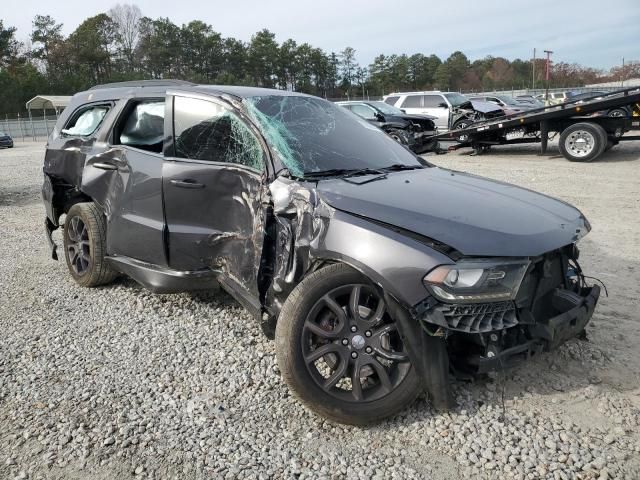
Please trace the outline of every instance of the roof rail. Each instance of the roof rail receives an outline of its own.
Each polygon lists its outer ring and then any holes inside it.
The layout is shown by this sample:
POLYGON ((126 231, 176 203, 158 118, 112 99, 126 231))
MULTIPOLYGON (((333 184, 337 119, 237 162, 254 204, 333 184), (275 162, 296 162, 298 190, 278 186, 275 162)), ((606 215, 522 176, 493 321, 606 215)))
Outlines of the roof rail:
POLYGON ((142 87, 172 86, 185 85, 196 85, 195 83, 183 80, 169 79, 159 79, 157 80, 139 80, 118 82, 102 84, 93 86, 89 90, 105 89, 110 88, 142 87))

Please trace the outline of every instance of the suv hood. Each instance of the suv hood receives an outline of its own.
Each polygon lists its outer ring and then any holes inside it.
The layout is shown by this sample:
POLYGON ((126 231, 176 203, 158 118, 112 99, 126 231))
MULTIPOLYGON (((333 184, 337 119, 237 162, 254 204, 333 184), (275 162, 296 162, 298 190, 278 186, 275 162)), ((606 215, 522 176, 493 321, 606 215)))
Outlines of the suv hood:
MULTIPOLYGON (((331 179, 318 182, 318 192, 328 204, 337 209, 391 225, 419 234, 450 246, 467 256, 498 256, 521 257, 536 256, 574 242, 590 230, 590 226, 579 210, 564 202, 526 189, 468 174, 433 167, 416 170, 389 173, 385 178, 362 184, 352 183, 343 179, 331 179)), ((366 177, 354 177, 349 180, 359 181, 366 177)))

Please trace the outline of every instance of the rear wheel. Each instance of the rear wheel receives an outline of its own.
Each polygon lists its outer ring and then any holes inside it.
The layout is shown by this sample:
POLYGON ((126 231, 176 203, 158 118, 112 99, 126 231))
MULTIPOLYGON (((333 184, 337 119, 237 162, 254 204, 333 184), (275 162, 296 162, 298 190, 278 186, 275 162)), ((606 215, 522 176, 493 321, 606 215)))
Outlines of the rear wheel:
POLYGON ((106 248, 106 222, 103 213, 95 203, 79 203, 72 206, 66 216, 63 235, 64 246, 66 262, 70 273, 78 284, 85 287, 93 287, 111 282, 118 274, 108 266, 105 260, 106 248))
POLYGON ((404 346, 396 325, 379 290, 360 273, 345 265, 335 264, 317 271, 305 278, 290 295, 283 306, 276 328, 276 350, 278 362, 284 379, 294 394, 310 409, 332 420, 342 423, 362 425, 378 421, 403 409, 415 399, 421 390, 421 384, 404 346))
POLYGON ((591 162, 603 152, 607 144, 607 135, 603 128, 599 125, 594 123, 581 122, 572 125, 566 128, 560 136, 559 144, 559 148, 563 156, 571 161, 582 162, 591 162))

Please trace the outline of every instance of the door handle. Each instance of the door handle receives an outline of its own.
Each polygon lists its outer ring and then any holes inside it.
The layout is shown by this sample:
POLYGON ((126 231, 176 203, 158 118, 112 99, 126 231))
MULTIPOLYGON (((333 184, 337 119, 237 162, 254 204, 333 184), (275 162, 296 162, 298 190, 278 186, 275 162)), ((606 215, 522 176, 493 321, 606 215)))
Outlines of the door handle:
POLYGON ((118 166, 111 163, 105 162, 97 162, 92 164, 93 167, 104 170, 117 170, 118 166))
POLYGON ((199 183, 191 179, 179 180, 172 179, 170 182, 173 185, 177 187, 183 188, 194 189, 200 189, 205 187, 205 185, 201 183, 199 183))

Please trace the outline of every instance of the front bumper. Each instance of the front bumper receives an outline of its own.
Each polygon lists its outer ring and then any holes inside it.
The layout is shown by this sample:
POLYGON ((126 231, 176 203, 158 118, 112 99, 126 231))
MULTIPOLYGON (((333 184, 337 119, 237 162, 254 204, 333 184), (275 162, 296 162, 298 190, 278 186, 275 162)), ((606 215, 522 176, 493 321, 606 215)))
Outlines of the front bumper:
POLYGON ((580 296, 574 296, 572 300, 565 303, 565 307, 569 305, 567 310, 545 321, 523 326, 528 340, 521 343, 503 348, 496 344, 489 344, 484 355, 472 355, 466 360, 469 364, 474 366, 477 373, 482 373, 512 367, 545 350, 547 351, 555 349, 567 340, 580 334, 591 319, 600 294, 600 287, 596 285, 583 290, 580 296))
POLYGON ((446 337, 451 349, 450 353, 462 369, 480 373, 511 367, 541 352, 554 349, 567 340, 580 334, 591 319, 600 294, 600 286, 585 287, 578 293, 560 288, 554 290, 548 300, 553 313, 548 319, 535 319, 527 309, 518 309, 511 301, 492 304, 460 305, 446 305, 438 302, 428 306, 417 316, 424 327, 434 335, 446 337))
POLYGON ((0 139, 0 147, 8 147, 10 148, 14 146, 13 140, 11 139, 0 139))

